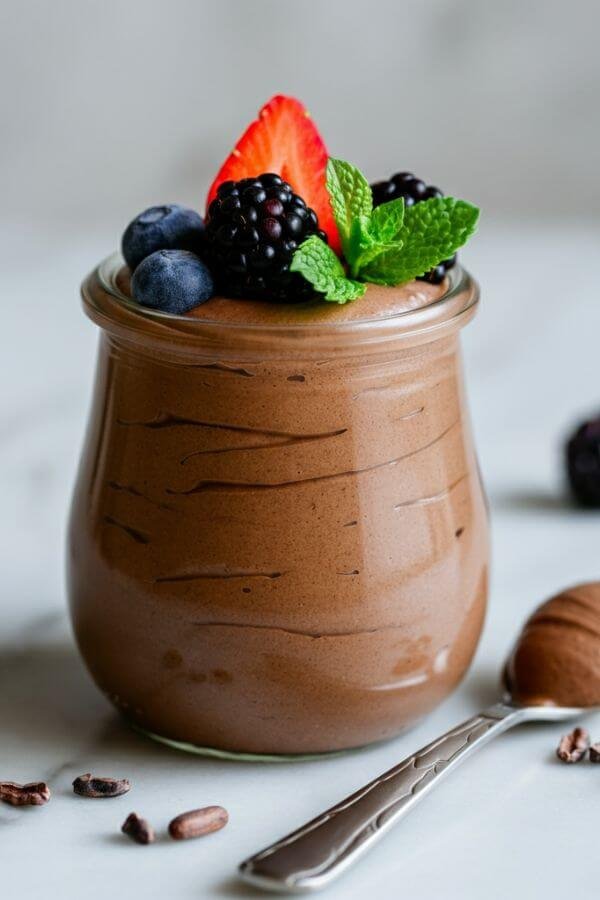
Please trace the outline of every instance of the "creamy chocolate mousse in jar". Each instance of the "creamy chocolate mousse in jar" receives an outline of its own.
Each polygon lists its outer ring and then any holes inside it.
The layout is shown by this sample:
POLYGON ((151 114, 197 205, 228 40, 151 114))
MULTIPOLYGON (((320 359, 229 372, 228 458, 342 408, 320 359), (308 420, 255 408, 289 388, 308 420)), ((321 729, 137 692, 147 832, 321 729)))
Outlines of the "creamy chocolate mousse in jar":
POLYGON ((454 256, 475 230, 479 210, 404 171, 371 186, 355 165, 329 156, 314 123, 298 99, 277 95, 266 104, 224 162, 209 191, 205 216, 174 203, 150 208, 136 217, 123 233, 121 254, 102 263, 83 283, 84 311, 101 329, 94 399, 74 497, 69 532, 69 590, 74 630, 83 657, 98 686, 137 727, 163 741, 202 752, 269 756, 337 751, 389 738, 427 714, 458 684, 473 657, 485 614, 488 560, 487 518, 463 389, 458 334, 477 309, 478 288, 454 256))
POLYGON ((425 715, 457 685, 469 665, 479 637, 486 603, 488 548, 486 512, 472 440, 461 374, 459 332, 475 312, 478 290, 468 274, 454 268, 442 286, 416 282, 397 288, 370 287, 355 304, 290 306, 214 297, 185 318, 149 311, 131 303, 114 259, 89 276, 83 287, 85 311, 102 328, 94 401, 72 509, 69 558, 71 605, 77 640, 90 671, 106 695, 140 728, 173 741, 234 752, 265 754, 304 754, 353 747, 390 737, 425 715))

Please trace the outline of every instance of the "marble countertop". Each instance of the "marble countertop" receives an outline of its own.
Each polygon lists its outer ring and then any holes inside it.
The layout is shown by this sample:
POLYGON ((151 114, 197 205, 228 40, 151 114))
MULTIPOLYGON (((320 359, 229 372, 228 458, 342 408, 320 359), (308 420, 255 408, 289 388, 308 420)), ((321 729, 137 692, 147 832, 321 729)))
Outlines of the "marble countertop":
MULTIPOLYGON (((66 617, 63 572, 64 522, 90 394, 97 334, 78 309, 76 289, 83 274, 110 249, 110 230, 66 229, 43 233, 0 226, 3 262, 4 388, 0 396, 0 435, 2 615, 0 621, 0 779, 49 781, 54 795, 44 808, 17 809, 0 805, 1 895, 9 900, 60 900, 241 898, 258 895, 235 879, 236 863, 348 794, 425 743, 494 700, 500 663, 531 606, 570 582, 599 578, 600 516, 573 510, 564 495, 560 451, 565 429, 600 405, 598 370, 600 291, 596 276, 600 230, 597 226, 487 225, 464 257, 483 285, 482 311, 464 335, 468 387, 482 467, 492 507, 494 561, 490 608, 483 638, 470 673, 456 694, 413 731, 389 743, 339 758, 283 764, 229 763, 193 757, 155 744, 128 729, 91 683, 76 653, 66 617), (230 826, 200 842, 176 843, 162 837, 150 848, 135 847, 118 830, 132 808, 149 818, 162 835, 170 818, 185 809, 215 803, 230 810, 230 826), (94 803, 72 796, 71 781, 86 771, 131 778, 134 789, 124 797, 94 803)), ((500 738, 451 777, 324 896, 352 900, 371 896, 478 900, 482 898, 591 896, 598 885, 596 770, 588 765, 564 767, 553 758, 562 726, 528 726, 500 738)), ((596 739, 600 739, 600 715, 586 722, 596 739)))

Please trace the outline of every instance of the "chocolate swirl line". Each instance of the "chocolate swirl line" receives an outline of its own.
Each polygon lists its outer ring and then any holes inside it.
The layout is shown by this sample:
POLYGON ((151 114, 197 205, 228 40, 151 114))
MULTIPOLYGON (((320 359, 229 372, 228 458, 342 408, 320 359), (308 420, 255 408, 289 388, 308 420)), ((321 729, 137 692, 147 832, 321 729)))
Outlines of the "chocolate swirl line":
POLYGON ((251 372, 245 368, 229 366, 223 363, 212 363, 208 364, 196 364, 188 365, 187 368, 213 370, 221 371, 227 373, 244 377, 255 377, 255 373, 251 372))
POLYGON ((351 637, 378 633, 383 631, 403 629, 404 625, 392 624, 363 629, 343 630, 330 630, 310 631, 269 624, 249 624, 242 622, 212 621, 194 621, 190 623, 197 627, 209 628, 213 627, 224 628, 275 631, 292 635, 316 639, 326 637, 338 638, 351 637))
POLYGON ((469 473, 465 473, 445 489, 435 494, 401 502, 394 506, 395 510, 408 507, 427 505, 438 502, 444 499, 457 487, 469 477, 469 473))
POLYGON ((207 455, 216 455, 244 451, 264 450, 275 449, 286 446, 291 446, 327 440, 345 433, 348 429, 340 429, 334 432, 296 437, 283 438, 270 442, 211 449, 205 449, 194 451, 189 453, 180 460, 180 465, 185 465, 191 459, 198 456, 207 455))
POLYGON ((106 483, 110 489, 119 492, 141 499, 162 510, 176 511, 176 508, 165 503, 155 500, 138 490, 135 486, 118 482, 112 480, 106 483))
POLYGON ((394 418, 393 421, 395 422, 399 422, 411 419, 417 417, 425 411, 425 407, 423 406, 418 408, 407 413, 394 418))
POLYGON ((273 580, 280 578, 285 573, 277 571, 260 571, 230 568, 223 566, 214 566, 193 572, 176 573, 171 575, 157 577, 153 582, 157 584, 182 582, 209 579, 222 579, 226 580, 240 578, 262 578, 273 580))
POLYGON ((117 520, 111 516, 105 515, 103 518, 103 522, 108 525, 118 528, 132 538, 137 543, 145 545, 149 543, 150 539, 148 535, 140 531, 117 520))
POLYGON ((198 482, 192 487, 186 490, 180 491, 170 488, 166 488, 166 492, 173 495, 186 496, 210 491, 217 492, 231 492, 280 490, 286 488, 300 485, 311 484, 336 479, 354 476, 397 465, 401 461, 423 452, 441 441, 459 424, 458 419, 428 444, 393 459, 361 468, 281 482, 248 482, 228 480, 217 480, 205 479, 198 482))
POLYGON ((346 432, 348 428, 335 429, 330 431, 304 434, 282 430, 266 429, 220 422, 213 422, 184 417, 166 412, 161 412, 155 418, 148 420, 129 420, 117 418, 117 424, 131 427, 136 426, 151 429, 157 429, 181 426, 188 426, 229 431, 236 433, 256 434, 265 437, 288 438, 300 441, 339 436, 346 432))

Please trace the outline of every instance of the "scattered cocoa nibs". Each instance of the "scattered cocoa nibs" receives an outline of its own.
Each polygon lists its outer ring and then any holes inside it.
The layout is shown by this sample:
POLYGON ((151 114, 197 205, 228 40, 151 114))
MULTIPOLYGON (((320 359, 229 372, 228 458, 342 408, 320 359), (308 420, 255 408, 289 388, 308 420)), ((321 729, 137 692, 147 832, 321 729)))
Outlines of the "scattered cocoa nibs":
POLYGON ((589 752, 589 759, 591 763, 600 763, 600 743, 595 743, 590 745, 589 752))
POLYGON ((137 813, 133 812, 126 819, 121 828, 122 832, 138 844, 145 845, 155 842, 155 834, 154 830, 147 820, 141 817, 137 813))
POLYGON ((199 837, 220 830, 228 823, 229 817, 227 811, 221 806, 209 806, 201 809, 189 811, 178 816, 171 821, 168 828, 170 836, 175 840, 184 840, 199 837))
POLYGON ((0 800, 14 806, 39 806, 43 805, 49 801, 51 796, 50 790, 47 784, 43 782, 35 782, 23 784, 19 784, 14 782, 5 781, 0 783, 0 800))
POLYGON ((575 763, 580 761, 586 754, 590 745, 590 739, 589 734, 585 728, 575 728, 571 733, 562 737, 556 752, 559 759, 565 763, 575 763))
POLYGON ((73 782, 73 789, 75 793, 81 796, 89 798, 103 798, 120 796, 128 792, 131 787, 129 780, 125 779, 117 779, 102 777, 94 777, 89 773, 76 778, 73 782))

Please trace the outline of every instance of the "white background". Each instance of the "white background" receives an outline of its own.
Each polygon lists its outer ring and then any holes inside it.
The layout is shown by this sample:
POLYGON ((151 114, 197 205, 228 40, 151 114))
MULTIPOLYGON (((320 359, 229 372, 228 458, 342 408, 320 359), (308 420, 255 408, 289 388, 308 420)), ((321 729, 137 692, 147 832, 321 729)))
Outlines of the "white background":
POLYGON ((599 57, 600 5, 590 0, 305 0, 21 0, 0 2, 0 194, 3 212, 17 221, 51 228, 58 219, 82 225, 106 220, 107 247, 133 214, 151 203, 173 200, 201 206, 216 169, 258 107, 276 92, 296 94, 307 104, 334 154, 360 165, 374 181, 401 169, 412 169, 450 193, 479 202, 489 216, 590 216, 600 211, 600 181, 597 170, 600 140, 599 57))
MULTIPOLYGON (((349 2, 78 2, 5 2, 0 10, 0 276, 3 332, 0 425, 0 564, 3 603, 0 619, 0 779, 50 779, 55 797, 44 809, 0 808, 2 898, 81 900, 233 898, 255 896, 233 878, 238 861, 336 801, 459 720, 492 701, 502 658, 532 605, 571 582, 600 577, 600 517, 571 508, 563 486, 561 445, 572 424, 600 407, 598 376, 600 204, 600 55, 596 50, 600 8, 590 2, 349 2), (351 158, 373 177, 411 166, 446 189, 478 202, 485 208, 480 233, 462 257, 483 285, 481 314, 465 333, 466 369, 478 447, 492 507, 494 561, 489 616, 475 663, 459 692, 414 731, 389 744, 339 759, 271 766, 206 762, 153 745, 126 729, 92 686, 75 653, 66 621, 63 576, 64 521, 89 399, 96 335, 77 307, 78 283, 97 260, 113 249, 128 218, 148 203, 172 199, 200 205, 211 175, 250 116, 276 89, 297 93, 308 104, 336 154, 351 158), (201 842, 137 848, 119 835, 119 825, 132 808, 149 817, 160 831, 184 807, 221 803, 232 813, 228 829, 201 842), (131 777, 133 792, 118 800, 87 802, 71 796, 74 775, 89 771, 131 777)), ((463 900, 592 897, 600 881, 597 847, 598 772, 590 765, 563 767, 553 757, 561 726, 535 726, 497 740, 422 803, 367 859, 324 896, 463 900)), ((600 716, 588 722, 600 740, 600 716)))

